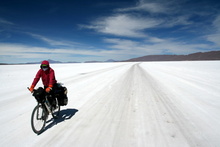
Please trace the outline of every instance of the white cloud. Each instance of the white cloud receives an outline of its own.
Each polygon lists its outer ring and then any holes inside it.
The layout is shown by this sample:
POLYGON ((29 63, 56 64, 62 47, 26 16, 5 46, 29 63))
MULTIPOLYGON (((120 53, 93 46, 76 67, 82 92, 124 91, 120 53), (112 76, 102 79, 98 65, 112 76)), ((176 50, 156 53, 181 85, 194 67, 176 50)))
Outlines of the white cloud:
POLYGON ((182 42, 176 42, 175 40, 171 39, 162 39, 154 37, 150 37, 149 39, 144 42, 139 42, 126 39, 109 38, 105 38, 104 41, 110 44, 109 47, 115 49, 115 54, 123 54, 137 56, 137 57, 140 56, 156 54, 172 53, 173 54, 185 54, 197 52, 202 50, 206 50, 211 48, 211 46, 204 44, 189 44, 182 42))
POLYGON ((139 46, 139 42, 134 41, 126 39, 110 38, 105 38, 104 41, 111 44, 114 44, 110 46, 110 48, 118 50, 123 53, 124 51, 124 55, 126 51, 126 54, 130 54, 130 52, 128 51, 134 50, 139 46))
MULTIPOLYGON (((125 60, 130 58, 143 56, 145 55, 160 54, 165 53, 182 54, 186 54, 196 52, 202 49, 206 49, 211 47, 204 44, 192 44, 194 45, 183 43, 177 42, 171 39, 163 39, 155 37, 150 37, 144 41, 135 41, 127 39, 111 38, 106 38, 103 40, 107 43, 106 47, 107 49, 98 49, 92 50, 88 48, 82 48, 78 47, 78 49, 68 48, 59 48, 53 49, 38 47, 34 47, 25 45, 17 44, 12 44, 0 43, 0 54, 1 58, 0 63, 7 57, 7 61, 12 60, 12 61, 20 59, 26 61, 24 62, 31 61, 39 61, 45 59, 51 59, 63 61, 74 61, 74 60, 78 61, 95 60, 99 60, 103 61, 111 58, 118 60, 125 60)), ((16 62, 22 62, 21 60, 16 62)))
POLYGON ((118 36, 131 37, 149 37, 148 30, 158 28, 171 28, 177 26, 193 26, 194 22, 190 19, 191 15, 190 12, 186 13, 187 11, 182 9, 184 8, 179 5, 182 2, 178 2, 170 1, 165 3, 162 1, 154 1, 152 2, 144 0, 140 0, 135 6, 131 7, 115 9, 115 10, 111 16, 106 16, 99 18, 94 21, 89 25, 81 25, 81 27, 94 30, 101 33, 118 36))
MULTIPOLYGON (((1 49, 0 55, 27 55, 36 54, 40 56, 44 54, 58 54, 62 55, 67 54, 74 54, 91 55, 97 55, 97 52, 99 51, 95 51, 82 49, 79 50, 70 48, 71 49, 61 49, 63 48, 52 49, 40 47, 34 47, 25 45, 15 44, 0 43, 0 51, 1 49)), ((29 57, 28 55, 27 57, 29 57)))
POLYGON ((133 7, 123 8, 118 9, 115 11, 122 12, 137 11, 147 11, 151 13, 167 13, 168 11, 168 10, 165 6, 164 4, 160 3, 139 3, 139 4, 133 7))
POLYGON ((160 24, 161 22, 161 21, 149 18, 144 17, 135 17, 131 15, 125 14, 120 14, 112 16, 98 19, 91 24, 93 25, 87 26, 84 25, 85 28, 95 29, 97 31, 101 33, 109 34, 117 36, 136 37, 146 37, 146 35, 144 32, 144 30, 149 28, 153 28, 160 24))
POLYGON ((43 47, 34 47, 25 45, 17 44, 0 43, 0 62, 4 62, 4 59, 8 61, 5 62, 15 63, 13 62, 23 62, 18 60, 31 61, 38 61, 46 59, 51 59, 63 61, 80 61, 82 62, 86 60, 95 60, 99 59, 105 61, 103 60, 109 59, 108 57, 112 55, 116 55, 114 51, 106 50, 102 50, 98 49, 92 50, 88 47, 76 49, 71 48, 67 49, 60 48, 52 49, 47 48, 43 47))
POLYGON ((214 43, 218 46, 220 46, 220 32, 219 34, 215 34, 207 35, 206 37, 208 41, 210 41, 214 43))
POLYGON ((216 17, 213 22, 213 26, 215 31, 215 33, 207 35, 208 36, 205 36, 208 41, 212 42, 218 46, 219 48, 220 44, 220 15, 216 16, 216 17))
POLYGON ((165 40, 160 38, 154 37, 149 37, 148 40, 152 43, 160 43, 165 41, 165 40))
POLYGON ((220 31, 220 16, 219 14, 213 22, 214 27, 218 30, 219 33, 220 31))
POLYGON ((181 15, 179 16, 173 17, 166 19, 164 19, 164 22, 161 27, 170 27, 168 28, 173 27, 179 25, 187 26, 193 24, 193 22, 189 21, 189 16, 185 15, 181 15))
POLYGON ((54 40, 44 36, 32 33, 26 33, 28 34, 35 38, 40 40, 50 45, 55 46, 68 46, 66 47, 74 46, 74 45, 79 43, 67 41, 54 40))
POLYGON ((4 19, 0 18, 0 26, 3 25, 13 25, 15 24, 11 22, 4 19))

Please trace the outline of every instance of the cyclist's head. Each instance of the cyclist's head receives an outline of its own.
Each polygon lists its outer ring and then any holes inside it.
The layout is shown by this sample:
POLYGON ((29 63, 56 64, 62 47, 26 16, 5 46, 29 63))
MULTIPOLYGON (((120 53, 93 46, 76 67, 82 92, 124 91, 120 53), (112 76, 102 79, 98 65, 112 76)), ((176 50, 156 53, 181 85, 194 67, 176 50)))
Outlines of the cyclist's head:
POLYGON ((45 71, 49 69, 49 62, 47 60, 43 60, 45 61, 42 61, 40 68, 45 71))

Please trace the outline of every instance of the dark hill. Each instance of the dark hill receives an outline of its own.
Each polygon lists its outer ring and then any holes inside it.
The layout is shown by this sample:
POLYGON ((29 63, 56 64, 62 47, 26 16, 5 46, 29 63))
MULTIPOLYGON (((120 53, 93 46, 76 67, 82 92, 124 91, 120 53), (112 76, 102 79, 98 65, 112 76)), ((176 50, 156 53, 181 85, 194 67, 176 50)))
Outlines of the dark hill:
POLYGON ((201 52, 185 55, 149 55, 141 57, 135 58, 130 59, 125 61, 125 62, 129 62, 144 61, 186 61, 203 60, 220 60, 220 51, 211 51, 209 52, 201 52))

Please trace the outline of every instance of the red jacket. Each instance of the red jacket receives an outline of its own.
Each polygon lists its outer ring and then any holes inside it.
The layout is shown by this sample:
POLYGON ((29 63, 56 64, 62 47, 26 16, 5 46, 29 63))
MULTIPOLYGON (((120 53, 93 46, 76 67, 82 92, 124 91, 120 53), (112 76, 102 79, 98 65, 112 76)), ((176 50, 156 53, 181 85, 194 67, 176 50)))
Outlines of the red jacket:
POLYGON ((38 82, 41 77, 42 79, 43 85, 47 87, 51 86, 49 87, 51 87, 57 82, 55 78, 55 74, 53 69, 49 67, 49 69, 45 71, 44 71, 41 69, 38 71, 33 81, 32 85, 36 86, 36 85, 38 82))

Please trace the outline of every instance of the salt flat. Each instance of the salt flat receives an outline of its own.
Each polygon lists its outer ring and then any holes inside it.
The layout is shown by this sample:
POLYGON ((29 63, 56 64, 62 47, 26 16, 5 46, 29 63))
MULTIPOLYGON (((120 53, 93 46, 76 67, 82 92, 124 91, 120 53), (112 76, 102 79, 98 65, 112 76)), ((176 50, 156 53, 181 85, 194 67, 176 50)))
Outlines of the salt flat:
MULTIPOLYGON (((0 142, 0 146, 59 146, 102 147, 106 146, 117 147, 132 147, 136 146, 165 147, 208 147, 217 147, 220 143, 220 74, 220 61, 185 61, 183 62, 150 62, 120 63, 90 63, 68 64, 52 64, 51 66, 55 71, 57 80, 65 84, 68 89, 68 94, 69 102, 67 106, 61 108, 61 117, 57 120, 52 119, 46 125, 46 130, 40 135, 35 135, 31 129, 30 120, 32 111, 36 104, 35 100, 26 88, 30 85, 40 65, 4 65, 0 66, 0 77, 1 87, 0 110, 1 114, 0 121, 1 125, 0 142)), ((41 80, 37 86, 42 86, 41 80)))

